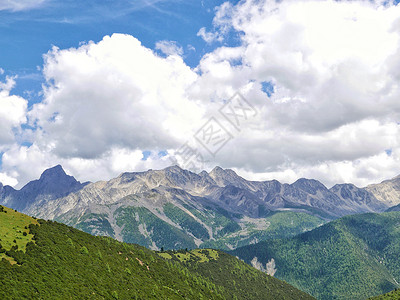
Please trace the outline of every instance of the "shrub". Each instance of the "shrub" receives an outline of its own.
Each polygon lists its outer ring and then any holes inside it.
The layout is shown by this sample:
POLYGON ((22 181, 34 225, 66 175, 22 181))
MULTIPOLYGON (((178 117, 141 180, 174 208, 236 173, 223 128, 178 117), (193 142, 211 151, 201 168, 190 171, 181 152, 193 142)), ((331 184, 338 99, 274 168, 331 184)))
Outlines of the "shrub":
POLYGON ((117 291, 113 291, 112 293, 112 297, 115 299, 119 299, 117 291))

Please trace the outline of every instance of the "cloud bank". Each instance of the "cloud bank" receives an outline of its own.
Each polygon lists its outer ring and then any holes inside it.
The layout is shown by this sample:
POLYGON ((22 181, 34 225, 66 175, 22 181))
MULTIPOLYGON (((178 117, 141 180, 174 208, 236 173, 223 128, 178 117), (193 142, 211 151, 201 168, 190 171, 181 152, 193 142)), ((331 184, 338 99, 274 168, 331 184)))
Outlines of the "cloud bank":
MULTIPOLYGON (((201 29, 198 34, 211 43, 223 42, 232 33, 240 35, 240 43, 234 47, 223 44, 203 56, 198 66, 192 69, 184 63, 182 49, 173 42, 161 41, 154 48, 163 52, 163 56, 145 47, 133 36, 118 34, 104 37, 99 43, 90 42, 77 48, 65 49, 54 48, 45 55, 43 101, 27 112, 26 100, 10 95, 12 78, 3 83, 0 99, 0 112, 8 117, 1 126, 0 140, 3 147, 2 174, 21 184, 38 176, 43 169, 57 163, 62 163, 66 169, 81 180, 107 179, 123 171, 163 167, 170 164, 170 155, 193 136, 210 117, 214 117, 233 135, 233 139, 215 155, 206 158, 205 169, 218 165, 234 169, 245 177, 262 180, 275 178, 288 183, 302 176, 316 178, 329 185, 339 182, 353 182, 361 186, 400 174, 399 160, 400 150, 399 132, 400 94, 400 7, 383 1, 256 1, 246 0, 234 5, 226 3, 217 8, 211 30, 201 29), (218 111, 236 91, 240 92, 258 113, 237 130, 218 111), (16 133, 27 117, 31 129, 16 133), (32 144, 22 146, 16 139, 20 134, 32 144), (19 113, 8 114, 11 102, 19 113), (144 160, 142 151, 150 151, 150 156, 144 160)), ((196 143, 194 147, 205 156, 207 152, 196 143)))

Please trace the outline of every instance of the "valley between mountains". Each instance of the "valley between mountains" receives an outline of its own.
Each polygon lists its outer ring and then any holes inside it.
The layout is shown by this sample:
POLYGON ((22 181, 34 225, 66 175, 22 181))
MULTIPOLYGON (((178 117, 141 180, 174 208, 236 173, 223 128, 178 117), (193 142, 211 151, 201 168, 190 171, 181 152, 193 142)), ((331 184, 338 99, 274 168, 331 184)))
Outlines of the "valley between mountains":
MULTIPOLYGON (((232 170, 216 167, 210 172, 204 171, 198 174, 173 166, 160 170, 126 173, 108 181, 81 183, 68 174, 58 165, 43 172, 40 178, 29 183, 19 190, 0 184, 0 204, 4 206, 41 219, 52 220, 74 227, 95 236, 107 236, 122 242, 144 246, 149 249, 159 251, 164 259, 176 258, 191 261, 191 249, 216 249, 226 251, 262 271, 286 282, 318 299, 363 299, 392 291, 399 287, 400 225, 400 177, 362 188, 349 184, 338 184, 329 189, 317 180, 301 178, 292 184, 283 184, 277 181, 249 181, 239 176, 232 170), (187 249, 179 255, 175 255, 178 249, 187 249)), ((216 275, 211 273, 209 279, 216 275)))

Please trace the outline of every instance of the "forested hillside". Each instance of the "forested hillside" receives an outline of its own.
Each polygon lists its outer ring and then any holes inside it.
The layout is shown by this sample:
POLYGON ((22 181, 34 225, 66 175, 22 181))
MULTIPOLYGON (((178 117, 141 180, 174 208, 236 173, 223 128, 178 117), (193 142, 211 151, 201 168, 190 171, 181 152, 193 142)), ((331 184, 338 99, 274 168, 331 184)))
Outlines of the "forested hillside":
POLYGON ((347 216, 292 238, 268 241, 236 249, 230 253, 250 263, 256 259, 264 265, 273 260, 276 271, 275 276, 286 281, 320 299, 363 299, 388 292, 399 287, 400 277, 400 212, 377 214, 366 214, 347 216))
POLYGON ((233 257, 220 251, 203 249, 204 250, 157 252, 152 251, 138 245, 122 243, 107 237, 95 237, 73 228, 52 221, 36 220, 7 208, 0 207, 0 231, 2 259, 0 263, 0 299, 211 299, 312 299, 311 297, 286 283, 262 273, 233 257), (185 256, 189 259, 179 259, 185 256))

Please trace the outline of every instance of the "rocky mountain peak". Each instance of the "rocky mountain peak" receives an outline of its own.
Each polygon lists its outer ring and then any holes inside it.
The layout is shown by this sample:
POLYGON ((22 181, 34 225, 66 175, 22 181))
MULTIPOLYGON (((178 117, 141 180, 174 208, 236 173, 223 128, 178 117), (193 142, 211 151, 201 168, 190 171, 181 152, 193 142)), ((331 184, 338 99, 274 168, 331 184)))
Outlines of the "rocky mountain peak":
POLYGON ((55 179, 59 179, 63 177, 67 177, 68 176, 65 172, 61 165, 57 165, 44 171, 41 175, 39 180, 44 180, 55 179))
POLYGON ((198 175, 202 177, 209 177, 209 174, 204 170, 202 171, 198 174, 198 175))
MULTIPOLYGON (((73 177, 66 174, 60 164, 44 171, 38 180, 34 180, 25 185, 21 190, 14 190, 10 187, 9 191, 7 191, 8 196, 7 199, 7 205, 12 208, 23 212, 33 204, 41 203, 63 197, 72 192, 76 192, 85 186, 87 184, 82 184, 73 177)), ((6 187, 2 189, 5 190, 6 187)))
POLYGON ((327 188, 322 183, 317 180, 311 179, 301 178, 299 179, 290 186, 292 186, 310 193, 314 194, 318 191, 316 190, 327 190, 327 188))
POLYGON ((163 170, 170 172, 183 172, 184 170, 180 167, 177 165, 174 165, 167 167, 163 170))
POLYGON ((224 169, 218 166, 217 166, 209 173, 210 177, 216 181, 219 185, 225 185, 223 186, 230 184, 243 180, 243 179, 232 170, 230 169, 224 169))
POLYGON ((223 173, 224 171, 224 169, 218 166, 215 166, 210 173, 211 174, 216 174, 223 173))

